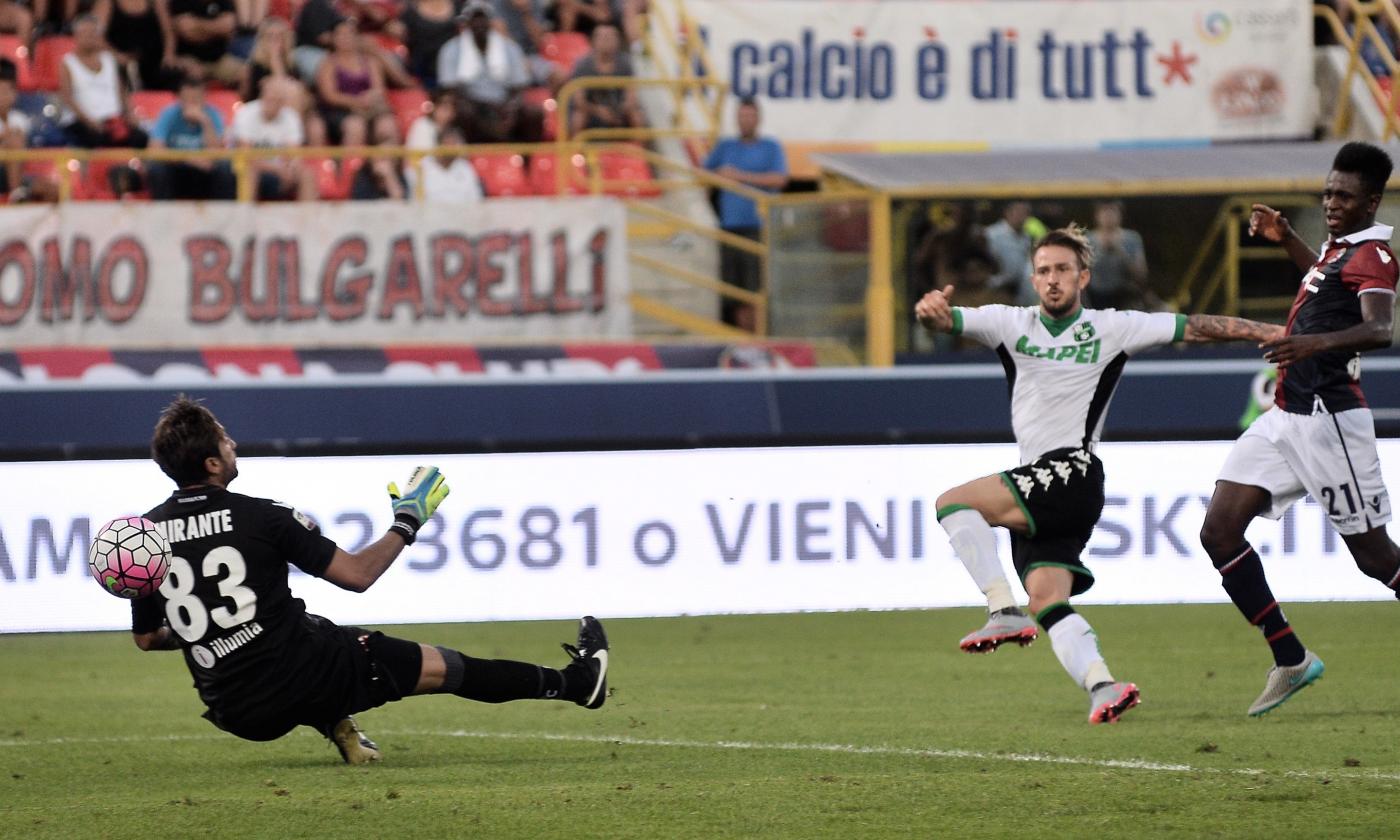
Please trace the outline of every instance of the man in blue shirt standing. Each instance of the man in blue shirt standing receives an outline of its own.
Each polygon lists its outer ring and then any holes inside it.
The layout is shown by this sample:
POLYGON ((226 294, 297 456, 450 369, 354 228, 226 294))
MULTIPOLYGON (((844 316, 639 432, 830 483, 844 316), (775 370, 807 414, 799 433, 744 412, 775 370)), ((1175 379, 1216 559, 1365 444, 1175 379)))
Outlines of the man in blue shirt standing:
MULTIPOLYGON (((705 162, 705 168, 721 176, 749 186, 773 192, 781 191, 788 183, 788 170, 782 146, 775 139, 758 136, 759 108, 753 97, 740 99, 736 116, 740 136, 720 140, 705 162)), ((720 191, 718 197, 718 213, 721 230, 755 240, 759 239, 762 222, 755 201, 731 192, 720 191)), ((761 264, 758 256, 733 246, 721 245, 721 277, 726 282, 750 291, 758 291, 761 284, 761 264)), ((721 303, 721 318, 724 322, 752 332, 755 328, 755 315, 752 306, 726 298, 721 303)))
MULTIPOLYGON (((161 111, 150 134, 150 149, 193 150, 223 148, 224 123, 219 112, 205 102, 204 81, 194 76, 186 76, 180 84, 177 100, 161 111)), ((155 200, 185 199, 233 200, 236 184, 229 164, 226 160, 191 160, 152 163, 149 168, 150 190, 155 200)))

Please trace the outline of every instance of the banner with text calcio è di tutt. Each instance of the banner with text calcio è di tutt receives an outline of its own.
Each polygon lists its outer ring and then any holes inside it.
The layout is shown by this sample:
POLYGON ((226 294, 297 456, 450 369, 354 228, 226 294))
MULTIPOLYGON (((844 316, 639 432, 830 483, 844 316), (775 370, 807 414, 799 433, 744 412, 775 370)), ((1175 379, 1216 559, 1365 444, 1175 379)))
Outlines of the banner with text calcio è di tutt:
POLYGON ((583 197, 563 199, 500 199, 465 207, 376 202, 324 204, 171 203, 138 204, 78 203, 0 209, 0 344, 12 347, 81 346, 134 347, 286 344, 308 346, 451 342, 466 343, 502 338, 628 337, 631 328, 623 210, 616 199, 583 197))
POLYGON ((1313 85, 1311 4, 1302 0, 1056 0, 988 2, 984 0, 886 0, 877 3, 834 0, 685 0, 683 6, 700 28, 714 72, 739 96, 757 96, 764 110, 762 132, 792 143, 988 144, 994 146, 1096 145, 1161 141, 1258 139, 1308 136, 1316 109, 1313 85))
MULTIPOLYGON (((398 623, 570 618, 589 613, 604 617, 972 606, 985 603, 936 522, 935 500, 943 489, 1017 463, 1014 445, 852 447, 435 456, 433 460, 457 489, 391 569, 368 592, 354 595, 298 572, 291 585, 312 611, 345 623, 398 623)), ((171 485, 149 461, 9 463, 0 493, 0 632, 128 628, 128 604, 107 594, 89 576, 85 562, 88 539, 105 520, 148 509, 168 495, 171 485)), ((1104 444, 1100 450, 1107 472, 1106 507, 1083 558, 1098 581, 1079 601, 1090 603, 1221 602, 1220 579, 1196 539, 1228 443, 1104 444)), ((412 456, 302 459, 243 458, 236 491, 294 504, 345 549, 357 550, 384 533, 391 520, 383 483, 406 476, 421 460, 412 456)), ((1263 560, 1279 600, 1388 599, 1390 591, 1360 573, 1327 521, 1328 505, 1371 504, 1330 488, 1322 503, 1300 502, 1280 521, 1257 520, 1248 531, 1263 560)), ((1383 440, 1379 448, 1385 474, 1400 475, 1400 441, 1383 440)), ((1002 563, 1012 575, 1004 532, 1000 531, 1002 563)))

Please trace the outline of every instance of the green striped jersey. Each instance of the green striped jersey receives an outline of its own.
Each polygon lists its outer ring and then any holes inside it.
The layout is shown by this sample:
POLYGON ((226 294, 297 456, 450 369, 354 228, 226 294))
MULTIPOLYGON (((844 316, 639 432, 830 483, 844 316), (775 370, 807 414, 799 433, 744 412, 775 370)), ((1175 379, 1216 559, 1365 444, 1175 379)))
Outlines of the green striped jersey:
POLYGON ((1024 464, 1054 449, 1082 447, 1092 451, 1100 437, 1107 408, 1128 357, 1141 350, 1183 339, 1187 316, 1170 313, 1083 309, 1056 321, 1046 316, 1039 307, 985 306, 973 308, 953 307, 953 334, 968 337, 996 350, 1006 371, 1011 401, 1012 428, 1024 464))

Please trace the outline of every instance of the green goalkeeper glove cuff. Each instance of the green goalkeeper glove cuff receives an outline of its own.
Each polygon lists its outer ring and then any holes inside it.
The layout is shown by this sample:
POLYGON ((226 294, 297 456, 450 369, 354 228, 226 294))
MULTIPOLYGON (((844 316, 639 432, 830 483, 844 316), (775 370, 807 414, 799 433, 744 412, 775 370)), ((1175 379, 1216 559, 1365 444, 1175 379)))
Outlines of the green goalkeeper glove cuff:
POLYGON ((444 477, 435 466, 419 466, 413 471, 402 493, 395 482, 389 482, 388 489, 394 512, 394 521, 389 530, 399 532, 409 546, 414 543, 419 528, 430 519, 441 502, 451 492, 444 477))

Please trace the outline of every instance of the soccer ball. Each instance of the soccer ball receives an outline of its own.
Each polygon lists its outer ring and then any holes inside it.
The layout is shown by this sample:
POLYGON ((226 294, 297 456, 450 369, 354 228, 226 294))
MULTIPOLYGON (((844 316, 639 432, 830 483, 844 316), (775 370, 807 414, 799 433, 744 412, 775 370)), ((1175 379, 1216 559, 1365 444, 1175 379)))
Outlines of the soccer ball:
POLYGON ((88 560, 90 573, 107 592, 121 598, 136 599, 145 597, 155 592, 165 579, 169 566, 171 547, 154 523, 140 516, 116 518, 101 527, 91 543, 88 560))

